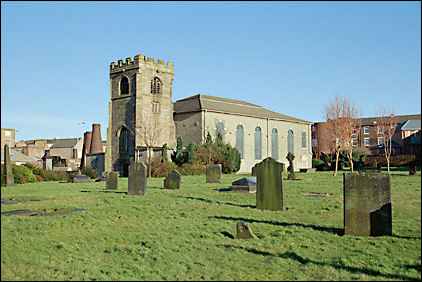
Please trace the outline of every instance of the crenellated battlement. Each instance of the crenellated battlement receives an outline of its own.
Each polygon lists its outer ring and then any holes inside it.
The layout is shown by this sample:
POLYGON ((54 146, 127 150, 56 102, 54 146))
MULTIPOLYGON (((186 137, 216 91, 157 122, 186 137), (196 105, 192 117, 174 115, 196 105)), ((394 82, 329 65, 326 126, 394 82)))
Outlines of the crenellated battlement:
POLYGON ((133 61, 131 57, 126 58, 125 61, 121 60, 118 60, 116 64, 116 62, 112 62, 110 65, 110 72, 118 71, 127 69, 128 68, 132 68, 139 67, 141 63, 142 64, 151 64, 160 65, 164 67, 165 68, 170 68, 172 71, 175 65, 171 62, 167 62, 167 64, 165 64, 164 60, 157 59, 157 63, 156 63, 154 58, 150 58, 145 56, 141 54, 139 54, 135 56, 134 57, 133 61))

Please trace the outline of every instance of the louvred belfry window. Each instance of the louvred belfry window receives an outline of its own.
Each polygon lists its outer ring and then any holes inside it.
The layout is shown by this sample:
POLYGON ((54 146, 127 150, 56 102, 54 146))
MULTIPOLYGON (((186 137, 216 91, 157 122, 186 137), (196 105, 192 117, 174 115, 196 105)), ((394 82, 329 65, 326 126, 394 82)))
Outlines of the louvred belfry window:
POLYGON ((160 94, 161 88, 161 82, 159 78, 158 77, 154 77, 151 81, 151 93, 154 94, 160 94))

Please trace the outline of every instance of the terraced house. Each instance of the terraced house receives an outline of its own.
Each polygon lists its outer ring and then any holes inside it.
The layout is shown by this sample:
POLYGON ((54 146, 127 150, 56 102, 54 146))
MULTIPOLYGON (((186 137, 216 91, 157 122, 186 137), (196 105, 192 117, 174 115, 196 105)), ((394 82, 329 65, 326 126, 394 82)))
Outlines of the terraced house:
POLYGON ((294 161, 295 169, 312 167, 311 128, 311 122, 274 112, 257 105, 243 101, 202 94, 198 94, 172 103, 172 86, 174 75, 174 65, 170 61, 166 64, 161 60, 155 60, 139 54, 132 59, 128 58, 110 64, 110 71, 111 99, 109 103, 109 126, 107 130, 107 147, 105 165, 106 171, 117 171, 126 177, 129 163, 138 158, 143 159, 146 155, 146 146, 152 146, 154 151, 161 153, 162 144, 166 143, 170 150, 175 149, 176 140, 177 136, 181 136, 185 145, 191 142, 198 144, 204 142, 208 133, 215 138, 219 133, 222 137, 223 141, 237 147, 241 155, 241 166, 239 172, 250 172, 252 167, 266 157, 272 157, 287 164, 286 156, 288 152, 292 152, 296 157, 294 161))

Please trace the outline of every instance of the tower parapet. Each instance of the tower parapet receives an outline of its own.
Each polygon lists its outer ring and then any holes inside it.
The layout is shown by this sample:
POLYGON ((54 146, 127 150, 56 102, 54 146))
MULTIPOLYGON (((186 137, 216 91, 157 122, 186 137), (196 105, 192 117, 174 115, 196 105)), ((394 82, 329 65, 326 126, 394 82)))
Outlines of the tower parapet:
POLYGON ((147 66, 148 64, 157 66, 164 71, 170 72, 173 73, 174 71, 174 64, 171 62, 167 62, 167 64, 165 64, 164 60, 159 59, 158 58, 156 63, 154 58, 147 57, 141 54, 135 55, 133 61, 131 57, 126 58, 124 62, 122 59, 121 59, 116 62, 112 62, 110 65, 110 74, 119 72, 123 72, 129 70, 138 68, 142 65, 146 65, 147 66))

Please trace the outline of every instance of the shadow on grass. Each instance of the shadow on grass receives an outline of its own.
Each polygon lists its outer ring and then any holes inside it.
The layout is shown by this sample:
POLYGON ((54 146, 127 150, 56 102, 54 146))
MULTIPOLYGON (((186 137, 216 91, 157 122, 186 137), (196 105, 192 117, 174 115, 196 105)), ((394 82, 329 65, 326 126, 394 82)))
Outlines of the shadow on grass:
POLYGON ((128 192, 122 191, 105 190, 93 191, 85 190, 81 190, 80 192, 87 193, 97 192, 108 193, 124 194, 128 194, 128 192))
MULTIPOLYGON (((254 254, 271 257, 277 257, 287 259, 295 260, 302 264, 313 264, 321 266, 330 266, 336 269, 341 270, 345 270, 352 273, 360 273, 372 276, 379 276, 391 279, 404 280, 409 280, 416 281, 420 280, 420 279, 407 276, 403 275, 391 274, 384 274, 377 270, 373 270, 365 267, 361 268, 347 266, 342 263, 330 263, 314 261, 309 259, 304 258, 294 252, 289 252, 273 254, 273 253, 258 250, 254 248, 247 248, 239 246, 226 245, 218 245, 226 248, 227 249, 232 249, 236 248, 241 249, 254 254)), ((420 270, 420 265, 413 265, 407 268, 415 268, 419 267, 420 270)))
POLYGON ((307 228, 311 228, 318 231, 332 233, 336 235, 340 236, 344 235, 344 228, 325 227, 308 224, 296 223, 292 223, 280 222, 265 220, 259 220, 244 218, 239 217, 217 216, 213 216, 209 218, 223 219, 226 220, 238 221, 242 221, 250 223, 263 223, 275 225, 280 226, 297 226, 307 228))
POLYGON ((205 202, 212 204, 214 203, 222 205, 229 205, 233 206, 244 207, 255 208, 255 206, 253 205, 248 205, 236 204, 228 202, 224 202, 214 201, 202 198, 197 197, 185 196, 174 196, 178 198, 183 198, 188 199, 197 200, 205 202))

